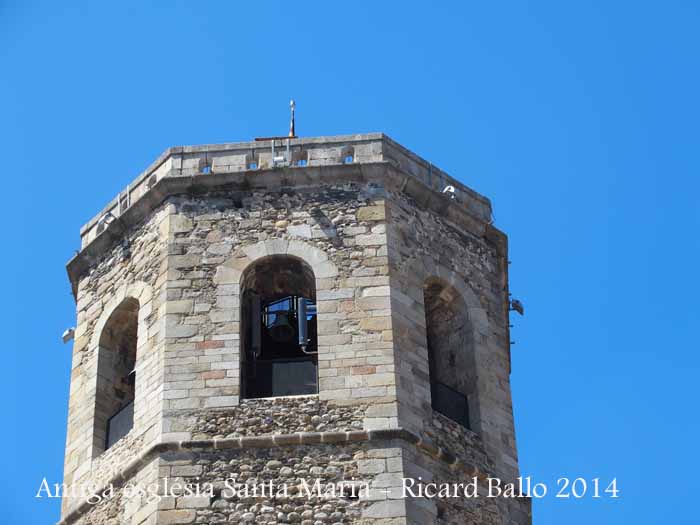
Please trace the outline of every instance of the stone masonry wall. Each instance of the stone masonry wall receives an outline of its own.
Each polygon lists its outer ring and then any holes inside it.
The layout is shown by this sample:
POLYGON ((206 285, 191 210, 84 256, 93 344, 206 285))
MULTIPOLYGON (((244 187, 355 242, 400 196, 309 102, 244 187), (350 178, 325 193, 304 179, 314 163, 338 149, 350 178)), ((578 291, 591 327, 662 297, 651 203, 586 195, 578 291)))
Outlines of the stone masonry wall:
POLYGON ((190 432, 194 440, 246 436, 257 436, 306 432, 350 431, 362 429, 365 416, 368 406, 364 404, 339 405, 320 400, 314 395, 271 398, 267 399, 243 399, 238 406, 229 408, 205 409, 166 412, 166 417, 172 418, 171 430, 175 432, 190 432))
POLYGON ((166 439, 189 439, 201 429, 183 427, 175 412, 206 408, 238 407, 240 400, 240 300, 242 271, 258 260, 271 255, 289 255, 305 260, 315 272, 318 321, 319 399, 334 404, 356 403, 365 407, 364 415, 352 415, 366 428, 384 428, 396 425, 395 382, 392 336, 389 311, 388 264, 386 250, 383 190, 377 187, 347 184, 302 191, 280 189, 279 193, 261 192, 207 194, 200 197, 175 197, 170 200, 172 230, 169 248, 166 316, 165 407, 168 415, 164 430, 166 439))
MULTIPOLYGON (((78 525, 120 525, 124 524, 155 525, 156 521, 158 505, 158 499, 149 496, 148 490, 152 490, 157 495, 159 468, 161 461, 159 457, 155 457, 143 465, 134 475, 114 484, 112 492, 106 494, 101 490, 96 493, 100 499, 94 501, 72 522, 78 525)), ((76 508, 85 501, 81 498, 75 498, 69 508, 76 508)))
POLYGON ((477 497, 465 497, 461 494, 457 497, 423 498, 414 498, 409 496, 405 499, 407 516, 407 525, 422 525, 426 524, 451 525, 477 524, 482 525, 524 524, 531 523, 529 498, 519 498, 488 497, 488 482, 481 476, 468 469, 456 469, 439 460, 424 454, 412 447, 403 447, 402 454, 404 465, 404 477, 419 479, 425 484, 434 483, 439 486, 445 484, 464 484, 476 478, 478 488, 477 497))
POLYGON ((215 451, 197 450, 164 454, 160 472, 173 482, 197 484, 201 487, 211 484, 215 496, 164 497, 161 501, 159 516, 163 523, 297 523, 302 525, 367 523, 392 525, 403 521, 394 517, 404 515, 404 501, 397 496, 402 466, 402 452, 398 443, 322 445, 215 451), (269 483, 274 487, 273 493, 259 491, 253 495, 253 487, 269 483), (251 492, 246 494, 241 491, 234 493, 229 489, 236 483, 247 485, 251 492), (288 489, 280 493, 279 488, 285 485, 288 489))
POLYGON ((424 287, 427 279, 436 279, 457 290, 466 304, 475 352, 476 400, 470 400, 471 417, 474 434, 470 441, 482 441, 496 474, 512 480, 518 472, 510 391, 507 334, 505 259, 505 254, 499 253, 495 246, 484 238, 484 225, 475 224, 471 232, 463 225, 458 226, 400 193, 393 193, 388 200, 389 223, 388 234, 393 324, 399 382, 398 388, 400 402, 399 425, 421 435, 434 436, 444 434, 444 429, 434 425, 433 411, 431 407, 428 363, 425 332, 424 287))
MULTIPOLYGON (((158 314, 162 299, 159 293, 165 282, 165 270, 166 246, 163 225, 164 214, 162 210, 148 218, 141 227, 126 233, 122 242, 103 255, 80 281, 77 293, 77 321, 73 351, 64 477, 66 485, 102 483, 120 470, 133 455, 153 444, 160 434, 159 394, 162 389, 162 359, 163 327, 158 314), (139 301, 136 369, 137 373, 134 427, 130 433, 113 447, 103 452, 104 430, 95 428, 95 409, 100 335, 112 312, 128 297, 139 301)), ((63 503, 63 513, 77 502, 66 498, 63 503)))
POLYGON ((475 433, 436 411, 433 411, 432 420, 425 428, 425 434, 437 446, 448 451, 464 462, 477 468, 480 472, 489 473, 496 472, 496 466, 492 458, 488 456, 481 438, 475 433))

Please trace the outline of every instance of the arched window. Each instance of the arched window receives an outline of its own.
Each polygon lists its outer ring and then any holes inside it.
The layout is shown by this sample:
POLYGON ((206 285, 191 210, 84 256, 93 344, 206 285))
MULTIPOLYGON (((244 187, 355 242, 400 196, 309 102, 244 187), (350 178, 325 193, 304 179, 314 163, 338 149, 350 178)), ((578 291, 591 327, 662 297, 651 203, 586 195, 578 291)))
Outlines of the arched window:
POLYGON ((96 455, 109 448, 133 428, 135 388, 135 371, 137 344, 139 303, 136 299, 126 298, 111 314, 100 336, 99 344, 94 434, 96 455))
POLYGON ((292 395, 313 394, 318 392, 316 300, 315 277, 310 267, 299 259, 287 256, 271 256, 255 263, 244 272, 242 283, 242 368, 243 372, 242 383, 243 397, 252 398, 292 395))
POLYGON ((474 345, 473 336, 464 299, 456 289, 438 280, 428 280, 424 286, 424 300, 426 320, 426 331, 429 366, 431 397, 432 408, 464 426, 473 430, 470 418, 470 405, 475 406, 476 384, 474 345))

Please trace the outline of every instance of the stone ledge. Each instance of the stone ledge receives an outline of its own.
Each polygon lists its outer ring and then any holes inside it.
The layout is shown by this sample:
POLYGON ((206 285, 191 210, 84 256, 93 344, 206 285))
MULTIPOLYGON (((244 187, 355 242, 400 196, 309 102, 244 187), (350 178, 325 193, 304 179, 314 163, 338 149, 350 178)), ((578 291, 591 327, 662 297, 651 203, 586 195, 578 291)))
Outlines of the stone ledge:
MULTIPOLYGON (((342 432, 311 432, 277 435, 204 440, 178 441, 161 442, 153 446, 138 457, 96 491, 101 492, 105 487, 112 485, 116 488, 121 486, 142 468, 162 454, 168 452, 178 452, 200 450, 219 450, 286 447, 294 446, 400 440, 412 445, 429 456, 447 464, 451 469, 464 472, 470 477, 475 476, 481 480, 489 476, 475 466, 464 462, 448 451, 438 447, 430 439, 422 439, 406 429, 394 428, 390 429, 366 430, 342 432)), ((84 501, 59 521, 56 525, 68 525, 87 513, 94 506, 84 501)))

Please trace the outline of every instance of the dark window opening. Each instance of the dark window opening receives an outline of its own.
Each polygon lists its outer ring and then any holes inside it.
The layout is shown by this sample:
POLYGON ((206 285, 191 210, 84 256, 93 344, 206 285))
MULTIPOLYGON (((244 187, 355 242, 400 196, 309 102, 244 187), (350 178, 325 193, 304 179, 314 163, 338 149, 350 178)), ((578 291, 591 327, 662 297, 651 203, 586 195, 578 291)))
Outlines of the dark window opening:
POLYGON ((437 281, 430 281, 424 288, 424 299, 426 318, 426 333, 430 382, 431 402, 432 409, 453 420, 465 427, 474 430, 470 415, 469 406, 475 393, 476 385, 474 350, 470 324, 465 303, 459 293, 453 288, 437 281))
POLYGON ((135 371, 137 344, 139 302, 130 298, 124 300, 111 315, 102 332, 99 345, 98 370, 95 416, 95 430, 94 447, 96 455, 109 448, 132 429, 134 421, 134 407, 136 375, 135 371))
POLYGON ((242 322, 245 328, 243 336, 244 356, 244 366, 243 389, 244 397, 253 398, 293 395, 314 394, 318 392, 317 349, 317 317, 315 301, 315 281, 311 269, 302 262, 290 257, 270 257, 247 270, 243 280, 244 285, 242 322))
POLYGON ((122 408, 107 421, 107 425, 105 450, 109 448, 123 437, 127 435, 133 426, 134 405, 133 401, 122 408))
POLYGON ((438 381, 431 381, 431 396, 433 409, 459 423, 466 428, 470 428, 469 419, 469 413, 467 396, 438 381))

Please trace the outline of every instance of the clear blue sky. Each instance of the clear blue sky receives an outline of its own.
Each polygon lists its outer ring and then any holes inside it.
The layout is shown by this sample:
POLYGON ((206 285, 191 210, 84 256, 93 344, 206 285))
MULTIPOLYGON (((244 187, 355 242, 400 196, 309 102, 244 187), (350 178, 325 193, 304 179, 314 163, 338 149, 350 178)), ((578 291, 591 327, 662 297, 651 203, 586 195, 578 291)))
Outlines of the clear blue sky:
POLYGON ((515 318, 512 385, 522 474, 552 484, 559 476, 618 479, 620 500, 560 500, 550 497, 533 502, 536 524, 697 523, 698 429, 698 280, 700 69, 699 7, 696 2, 435 2, 177 2, 175 7, 144 7, 142 2, 18 2, 0 1, 0 146, 4 191, 2 276, 10 295, 2 302, 6 371, 0 385, 10 417, 5 419, 0 446, 8 466, 0 477, 5 523, 50 523, 58 519, 58 502, 32 498, 42 478, 61 481, 71 347, 60 343, 62 329, 75 324, 74 306, 64 266, 79 244, 79 228, 168 146, 233 141, 286 132, 289 97, 297 99, 298 133, 305 136, 383 131, 494 201, 496 224, 510 236, 512 292, 526 305, 526 316, 515 318))

